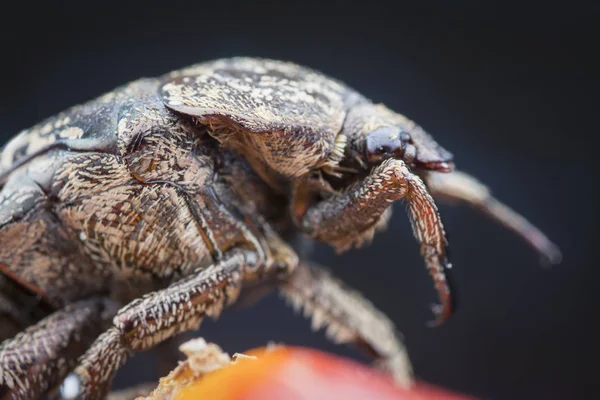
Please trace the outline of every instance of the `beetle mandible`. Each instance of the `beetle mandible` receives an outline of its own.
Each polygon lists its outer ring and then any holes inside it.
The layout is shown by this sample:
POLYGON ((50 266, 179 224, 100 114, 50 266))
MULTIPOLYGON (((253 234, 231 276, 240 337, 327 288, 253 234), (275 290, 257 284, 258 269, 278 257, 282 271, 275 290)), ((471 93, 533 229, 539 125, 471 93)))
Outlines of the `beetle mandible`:
POLYGON ((400 384, 409 384, 411 375, 408 357, 391 321, 365 299, 318 266, 299 259, 289 240, 298 235, 328 243, 340 252, 369 242, 377 231, 384 229, 394 202, 404 200, 420 250, 439 295, 436 324, 450 317, 453 304, 449 282, 445 232, 433 197, 445 197, 470 203, 519 234, 551 263, 560 260, 558 248, 525 219, 492 197, 488 189, 474 178, 454 169, 453 157, 415 122, 361 95, 344 84, 311 69, 287 62, 250 58, 231 58, 198 64, 154 79, 141 79, 50 118, 16 136, 2 150, 0 161, 0 352, 0 399, 36 399, 59 384, 71 370, 81 383, 81 399, 103 398, 108 392, 115 373, 131 353, 147 350, 179 333, 198 327, 205 316, 217 317, 223 308, 236 300, 242 287, 264 281, 277 286, 293 304, 312 316, 313 328, 327 327, 327 335, 336 342, 361 344, 400 384))

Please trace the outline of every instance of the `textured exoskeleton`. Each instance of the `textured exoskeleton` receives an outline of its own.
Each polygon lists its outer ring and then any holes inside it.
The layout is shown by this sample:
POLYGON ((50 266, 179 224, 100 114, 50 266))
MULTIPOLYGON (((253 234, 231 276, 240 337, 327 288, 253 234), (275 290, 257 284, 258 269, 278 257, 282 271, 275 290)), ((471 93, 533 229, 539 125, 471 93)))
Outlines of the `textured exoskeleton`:
POLYGON ((343 84, 310 69, 290 63, 250 58, 232 58, 200 64, 153 79, 140 79, 82 105, 70 109, 20 133, 2 149, 0 165, 0 341, 0 399, 33 399, 55 388, 73 370, 81 385, 81 399, 104 398, 117 370, 131 353, 148 349, 178 333, 198 327, 205 316, 217 317, 225 306, 234 302, 243 286, 265 281, 278 286, 289 300, 312 316, 313 328, 327 327, 328 336, 337 342, 359 343, 401 384, 410 384, 411 368, 393 324, 361 296, 318 267, 300 259, 288 242, 297 234, 332 244, 339 252, 370 241, 376 231, 384 228, 393 202, 404 199, 427 268, 439 293, 438 324, 451 314, 452 302, 448 281, 445 231, 431 194, 463 200, 481 209, 523 236, 537 250, 554 262, 561 256, 556 247, 524 219, 494 199, 485 187, 466 174, 453 171, 452 156, 411 120, 369 100, 343 84))

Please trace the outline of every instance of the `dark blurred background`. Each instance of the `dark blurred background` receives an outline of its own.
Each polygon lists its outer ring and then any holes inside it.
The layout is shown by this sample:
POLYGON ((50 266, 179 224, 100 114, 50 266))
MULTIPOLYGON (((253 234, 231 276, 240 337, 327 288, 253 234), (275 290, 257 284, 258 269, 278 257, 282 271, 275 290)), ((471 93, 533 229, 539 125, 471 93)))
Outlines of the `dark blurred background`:
MULTIPOLYGON (((328 247, 318 246, 313 258, 332 269, 386 312, 403 332, 418 378, 488 399, 591 398, 598 388, 598 330, 592 325, 598 315, 600 274, 596 260, 598 241, 598 92, 598 11, 587 5, 520 2, 516 4, 462 1, 397 1, 390 6, 367 1, 352 8, 347 1, 322 5, 208 2, 146 1, 136 3, 106 0, 96 2, 64 1, 59 4, 16 3, 2 12, 0 79, 0 145, 17 132, 69 106, 85 101, 137 77, 157 75, 195 62, 233 55, 250 55, 290 60, 319 69, 348 83, 367 96, 418 121, 455 155, 458 166, 490 184, 498 197, 528 217, 562 247, 564 263, 548 270, 540 267, 537 256, 515 236, 465 207, 440 206, 450 240, 461 305, 454 317, 440 328, 426 328, 434 293, 402 208, 398 207, 389 231, 377 236, 372 246, 337 256, 328 247)), ((293 313, 273 294, 251 309, 228 312, 217 322, 206 322, 199 333, 231 353, 272 341, 312 346, 363 360, 354 349, 330 345, 321 333, 311 333, 308 322, 293 313)), ((153 378, 151 355, 142 355, 132 360, 117 378, 117 385, 153 378)))

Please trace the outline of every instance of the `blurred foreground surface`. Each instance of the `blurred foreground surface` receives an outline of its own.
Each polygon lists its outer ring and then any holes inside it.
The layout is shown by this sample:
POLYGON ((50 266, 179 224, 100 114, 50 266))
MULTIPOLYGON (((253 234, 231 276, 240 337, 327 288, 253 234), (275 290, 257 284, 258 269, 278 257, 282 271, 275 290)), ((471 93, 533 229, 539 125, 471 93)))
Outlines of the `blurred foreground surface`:
MULTIPOLYGON (((161 379, 159 385, 145 400, 191 400, 200 399, 223 400, 249 400, 253 399, 270 400, 282 399, 291 400, 323 399, 416 400, 428 400, 439 399, 458 400, 466 398, 420 382, 410 389, 400 388, 386 376, 375 370, 353 361, 308 348, 281 346, 259 348, 242 355, 236 354, 231 358, 214 344, 208 344, 202 339, 195 339, 184 344, 180 349, 189 357, 166 377, 161 379)), ((113 397, 125 400, 126 396, 113 397)))

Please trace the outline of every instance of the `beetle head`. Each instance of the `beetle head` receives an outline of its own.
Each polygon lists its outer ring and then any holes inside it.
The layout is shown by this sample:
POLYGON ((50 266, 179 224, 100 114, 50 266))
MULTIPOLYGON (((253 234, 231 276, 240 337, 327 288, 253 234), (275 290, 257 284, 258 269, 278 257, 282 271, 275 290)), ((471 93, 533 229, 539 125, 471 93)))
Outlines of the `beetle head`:
POLYGON ((401 159, 408 163, 412 163, 415 159, 416 155, 416 149, 413 140, 409 133, 396 127, 384 126, 375 129, 366 135, 365 142, 365 156, 367 161, 371 164, 377 164, 388 158, 392 158, 401 159))
POLYGON ((344 128, 344 132, 348 137, 353 155, 361 160, 363 164, 370 166, 378 165, 386 159, 393 158, 402 160, 407 164, 417 169, 434 170, 442 172, 450 172, 453 168, 453 155, 442 147, 428 134, 419 126, 405 117, 390 110, 382 105, 365 104, 354 107, 349 113, 344 128))

